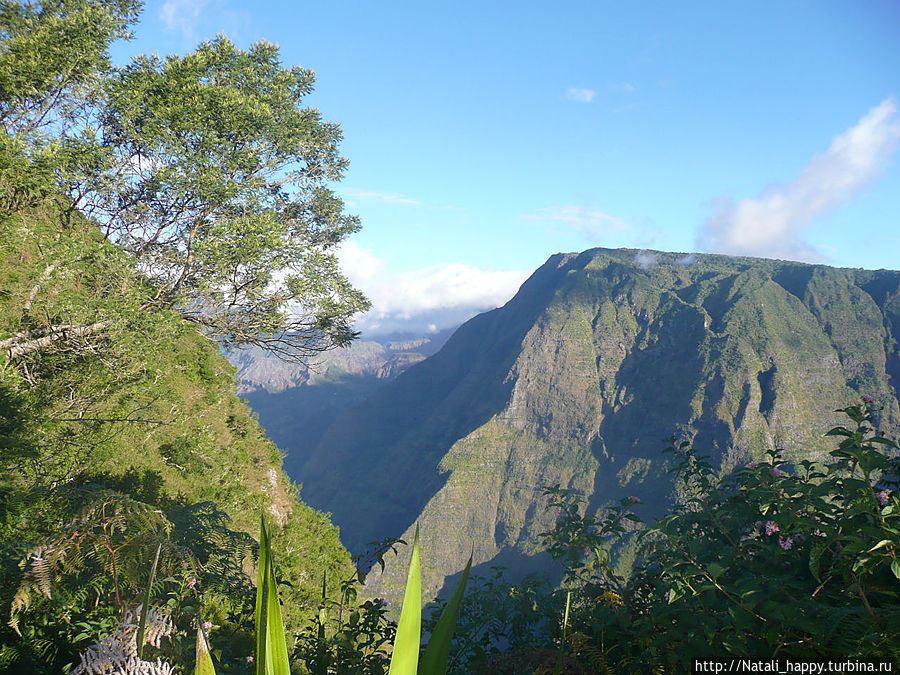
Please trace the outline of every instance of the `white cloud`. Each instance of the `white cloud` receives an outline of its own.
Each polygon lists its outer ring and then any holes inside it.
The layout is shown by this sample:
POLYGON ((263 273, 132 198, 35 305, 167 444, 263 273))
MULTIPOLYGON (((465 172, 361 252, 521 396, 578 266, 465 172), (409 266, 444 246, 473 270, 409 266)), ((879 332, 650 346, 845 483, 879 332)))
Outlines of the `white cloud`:
POLYGON ((880 174, 900 141, 900 123, 897 99, 888 98, 863 116, 856 125, 835 137, 826 151, 814 157, 795 180, 766 189, 757 199, 746 199, 736 203, 731 199, 721 200, 714 214, 706 221, 698 235, 698 247, 703 250, 732 254, 814 261, 819 259, 818 251, 800 239, 804 228, 816 218, 837 208, 848 201, 880 174))
POLYGON ((361 200, 372 200, 395 204, 420 205, 419 201, 397 193, 366 190, 351 188, 339 188, 338 191, 341 195, 350 199, 361 200))
POLYGON ((385 262, 351 240, 342 244, 338 254, 342 268, 349 279, 367 295, 372 302, 372 309, 357 320, 357 329, 369 334, 380 334, 402 331, 421 333, 433 332, 456 325, 480 312, 494 308, 508 301, 531 272, 524 270, 498 270, 475 267, 460 262, 440 264, 402 273, 390 273, 385 262))
POLYGON ((679 266, 685 267, 689 267, 693 265, 697 260, 699 256, 695 253, 689 253, 675 260, 675 264, 679 266))
POLYGON ((200 15, 211 0, 166 0, 159 12, 160 19, 168 30, 180 30, 185 37, 193 38, 200 15))
POLYGON ((632 229, 626 220, 605 213, 601 211, 574 205, 566 205, 539 209, 536 214, 521 216, 528 220, 543 223, 562 225, 591 238, 612 232, 626 232, 632 229))
POLYGON ((634 85, 628 82, 621 82, 609 86, 610 91, 624 93, 632 93, 637 89, 634 85))
POLYGON ((566 97, 570 100, 581 103, 590 103, 594 98, 597 93, 593 90, 585 88, 569 88, 566 92, 566 97))
POLYGON ((643 270, 648 270, 658 264, 660 254, 647 251, 641 251, 636 254, 634 259, 636 264, 643 270))

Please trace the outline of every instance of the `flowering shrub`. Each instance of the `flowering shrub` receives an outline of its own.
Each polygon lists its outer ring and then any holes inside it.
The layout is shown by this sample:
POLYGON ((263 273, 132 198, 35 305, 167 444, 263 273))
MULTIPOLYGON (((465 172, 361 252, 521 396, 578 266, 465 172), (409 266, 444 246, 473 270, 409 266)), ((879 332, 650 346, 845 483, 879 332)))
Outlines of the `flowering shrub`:
MULTIPOLYGON (((767 462, 753 463, 725 477, 717 477, 709 462, 684 443, 670 445, 677 485, 686 486, 684 502, 641 534, 640 562, 625 587, 599 555, 593 570, 571 550, 584 541, 594 550, 599 536, 607 550, 625 529, 578 515, 577 500, 555 500, 564 516, 548 536, 551 552, 566 550, 567 578, 579 577, 583 589, 570 620, 576 628, 568 648, 600 672, 685 672, 689 672, 692 657, 717 655, 794 658, 867 656, 900 660, 900 500, 895 489, 900 470, 896 443, 877 434, 871 424, 875 406, 868 401, 842 410, 854 424, 834 428, 826 434, 842 440, 822 467, 806 460, 790 466, 777 451, 769 452, 767 462)), ((616 512, 620 525, 632 516, 625 501, 616 512)))

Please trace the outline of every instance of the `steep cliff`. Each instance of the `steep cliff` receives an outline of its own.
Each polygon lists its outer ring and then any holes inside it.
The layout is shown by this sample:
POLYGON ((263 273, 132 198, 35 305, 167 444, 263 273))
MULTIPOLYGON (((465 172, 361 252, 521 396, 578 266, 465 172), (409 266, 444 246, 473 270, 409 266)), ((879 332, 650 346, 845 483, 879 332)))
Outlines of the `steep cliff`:
MULTIPOLYGON (((828 447, 821 432, 840 419, 833 412, 867 393, 885 405, 881 423, 889 436, 900 431, 897 389, 900 378, 900 272, 852 270, 759 259, 595 249, 583 253, 552 256, 504 307, 475 317, 458 329, 441 351, 415 366, 335 421, 296 474, 311 505, 330 511, 350 549, 362 549, 366 541, 406 532, 418 521, 421 528, 426 593, 436 592, 448 576, 462 569, 474 542, 475 564, 507 564, 521 571, 541 565, 538 534, 551 526, 540 487, 559 483, 589 495, 592 510, 628 494, 640 497, 647 517, 661 514, 674 495, 664 458, 663 439, 674 434, 692 441, 724 471, 761 457, 767 448, 782 448, 790 458, 820 456, 828 447)), ((402 582, 402 562, 374 580, 372 590, 390 595, 402 582)))

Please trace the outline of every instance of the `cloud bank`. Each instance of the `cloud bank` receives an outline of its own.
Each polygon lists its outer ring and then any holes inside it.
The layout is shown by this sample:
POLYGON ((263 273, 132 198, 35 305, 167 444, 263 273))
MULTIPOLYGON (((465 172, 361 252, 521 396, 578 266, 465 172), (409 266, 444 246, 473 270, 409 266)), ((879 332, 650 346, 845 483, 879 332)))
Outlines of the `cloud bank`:
POLYGON ((457 325, 478 313, 502 305, 512 297, 531 272, 524 270, 494 270, 476 267, 457 262, 431 266, 399 274, 388 271, 385 262, 352 241, 343 243, 338 254, 343 270, 350 280, 372 300, 372 309, 357 320, 356 328, 366 334, 375 335, 396 332, 428 333, 457 325))
POLYGON ((835 137, 826 151, 814 157, 795 180, 768 188, 757 198, 737 202, 727 199, 721 200, 714 214, 706 221, 698 235, 698 247, 704 251, 816 262, 820 259, 817 251, 801 239, 804 228, 816 218, 836 209, 848 201, 882 172, 900 140, 900 122, 897 99, 888 98, 863 116, 856 125, 835 137))

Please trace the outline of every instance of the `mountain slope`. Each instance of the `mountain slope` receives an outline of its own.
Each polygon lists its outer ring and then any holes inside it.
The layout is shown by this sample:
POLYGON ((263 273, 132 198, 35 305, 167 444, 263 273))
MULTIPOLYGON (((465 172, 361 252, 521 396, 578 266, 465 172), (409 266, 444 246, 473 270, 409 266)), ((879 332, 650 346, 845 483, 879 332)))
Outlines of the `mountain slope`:
POLYGON ((101 238, 95 224, 77 216, 63 223, 53 207, 0 214, 0 341, 0 356, 0 488, 4 526, 0 530, 0 578, 5 589, 0 598, 6 607, 22 576, 18 563, 25 552, 61 527, 61 516, 50 508, 57 493, 70 487, 94 485, 117 491, 161 509, 210 501, 228 514, 234 529, 257 535, 261 511, 276 523, 274 539, 281 569, 294 583, 286 616, 293 627, 315 613, 320 598, 322 573, 327 571, 332 591, 350 568, 349 556, 328 518, 305 505, 282 468, 281 455, 234 392, 234 370, 212 342, 172 311, 148 311, 141 306, 149 290, 130 257, 101 238), (43 347, 14 356, 7 345, 27 331, 42 336, 41 320, 71 326, 93 322, 104 317, 109 327, 93 334, 63 333, 43 347))
MULTIPOLYGON (((839 421, 833 411, 869 394, 885 405, 881 423, 890 435, 900 431, 897 389, 900 364, 896 340, 900 327, 900 272, 837 269, 796 263, 720 256, 636 255, 636 251, 595 249, 583 253, 552 256, 505 307, 480 315, 463 325, 437 354, 415 366, 335 421, 298 475, 310 504, 331 511, 347 546, 360 550, 366 541, 407 531, 417 521, 421 525, 426 589, 433 593, 448 575, 461 570, 474 541, 476 563, 507 562, 521 570, 542 564, 531 557, 539 548, 539 534, 550 527, 540 486, 558 483, 590 494, 592 510, 630 493, 643 499, 647 516, 660 514, 674 496, 661 451, 664 439, 674 433, 691 440, 723 470, 744 464, 772 447, 783 448, 789 457, 816 457, 828 447, 820 431, 839 421)), ((374 586, 387 593, 402 583, 399 565, 374 586)))

